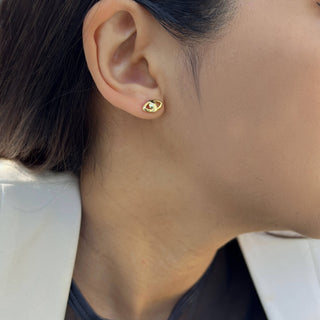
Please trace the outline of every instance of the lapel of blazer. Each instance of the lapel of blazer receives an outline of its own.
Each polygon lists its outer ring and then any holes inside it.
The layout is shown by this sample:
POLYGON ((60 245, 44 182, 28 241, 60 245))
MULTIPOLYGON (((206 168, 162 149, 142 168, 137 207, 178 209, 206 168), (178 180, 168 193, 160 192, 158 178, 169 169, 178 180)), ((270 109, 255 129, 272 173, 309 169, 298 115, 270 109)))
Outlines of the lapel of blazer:
POLYGON ((277 237, 269 235, 263 232, 250 233, 244 234, 237 237, 241 249, 258 294, 267 316, 271 320, 313 320, 320 319, 320 240, 309 238, 298 238, 294 239, 277 237))
POLYGON ((51 173, 35 174, 13 162, 5 160, 0 160, 0 319, 51 320, 60 320, 64 319, 75 260, 80 229, 81 215, 81 204, 77 178, 70 173, 56 174, 51 173))

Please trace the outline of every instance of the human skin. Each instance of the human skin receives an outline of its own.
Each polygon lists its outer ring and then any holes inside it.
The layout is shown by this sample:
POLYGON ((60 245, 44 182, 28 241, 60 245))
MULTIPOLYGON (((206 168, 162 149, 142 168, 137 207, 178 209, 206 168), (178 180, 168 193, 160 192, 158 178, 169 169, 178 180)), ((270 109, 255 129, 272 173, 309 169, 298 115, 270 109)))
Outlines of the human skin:
POLYGON ((268 230, 292 230, 309 237, 320 238, 320 10, 315 1, 289 0, 239 0, 237 13, 221 38, 200 43, 197 48, 201 61, 199 72, 200 100, 197 96, 190 69, 184 61, 181 45, 144 9, 132 0, 102 0, 90 10, 84 22, 83 41, 88 66, 97 88, 93 91, 90 108, 97 116, 96 132, 97 136, 84 163, 80 181, 83 214, 79 244, 73 277, 93 308, 101 317, 120 320, 166 320, 176 302, 201 276, 220 247, 241 233, 268 230), (154 98, 164 100, 164 108, 156 114, 146 113, 141 109, 145 102, 154 98))

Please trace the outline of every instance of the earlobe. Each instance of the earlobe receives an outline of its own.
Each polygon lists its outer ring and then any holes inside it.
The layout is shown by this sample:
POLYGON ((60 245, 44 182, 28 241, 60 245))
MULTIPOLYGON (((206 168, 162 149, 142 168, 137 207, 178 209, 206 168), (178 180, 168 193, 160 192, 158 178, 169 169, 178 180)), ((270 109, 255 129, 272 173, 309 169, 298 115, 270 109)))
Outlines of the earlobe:
POLYGON ((135 2, 127 0, 101 0, 90 9, 84 21, 83 28, 83 44, 88 67, 98 90, 105 99, 113 105, 137 117, 148 119, 152 119, 163 113, 163 107, 161 92, 156 77, 152 76, 150 72, 147 50, 152 41, 148 40, 149 35, 142 26, 152 22, 143 8, 135 2), (151 104, 149 100, 156 100, 162 103, 155 102, 151 104))

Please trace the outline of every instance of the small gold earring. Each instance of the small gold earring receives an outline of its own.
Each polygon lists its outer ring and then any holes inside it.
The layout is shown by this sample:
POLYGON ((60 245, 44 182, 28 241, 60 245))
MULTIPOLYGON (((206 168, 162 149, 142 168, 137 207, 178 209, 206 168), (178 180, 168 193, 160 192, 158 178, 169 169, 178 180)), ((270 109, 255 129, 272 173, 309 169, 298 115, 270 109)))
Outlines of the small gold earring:
POLYGON ((143 109, 145 112, 154 113, 161 109, 163 106, 163 102, 159 100, 155 99, 151 99, 153 100, 149 100, 143 107, 143 109))

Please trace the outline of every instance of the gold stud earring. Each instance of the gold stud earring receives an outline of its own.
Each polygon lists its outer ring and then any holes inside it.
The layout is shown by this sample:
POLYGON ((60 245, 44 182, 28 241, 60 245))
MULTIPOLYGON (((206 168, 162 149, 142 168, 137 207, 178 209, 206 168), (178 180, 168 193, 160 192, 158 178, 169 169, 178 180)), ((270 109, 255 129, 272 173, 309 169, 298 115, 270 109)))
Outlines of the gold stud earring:
POLYGON ((145 112, 154 113, 161 109, 163 106, 163 102, 159 100, 155 99, 151 99, 153 100, 149 100, 143 107, 143 109, 145 112))

